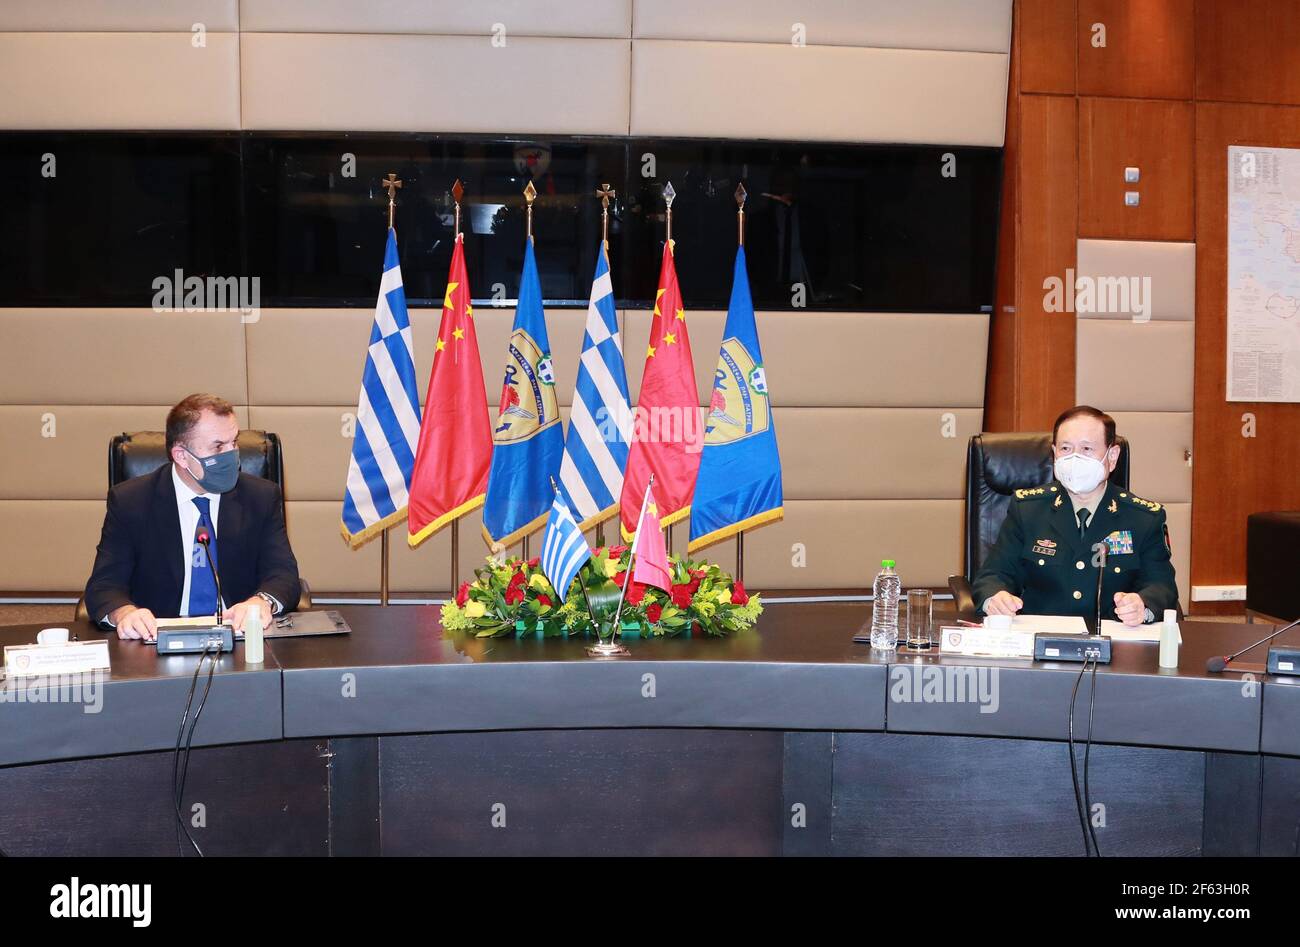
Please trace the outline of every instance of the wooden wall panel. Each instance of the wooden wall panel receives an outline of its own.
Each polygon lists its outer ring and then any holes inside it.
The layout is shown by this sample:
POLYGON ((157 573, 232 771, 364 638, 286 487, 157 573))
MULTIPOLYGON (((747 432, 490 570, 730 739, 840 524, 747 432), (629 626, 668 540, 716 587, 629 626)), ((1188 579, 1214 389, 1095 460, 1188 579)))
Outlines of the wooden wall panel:
POLYGON ((1079 98, 1079 236, 1111 239, 1194 240, 1193 173, 1194 110, 1191 103, 1155 100, 1096 98, 1079 98), (1123 170, 1130 165, 1141 169, 1138 184, 1126 184, 1123 170), (1125 206, 1124 195, 1128 189, 1141 193, 1138 207, 1125 206))
POLYGON ((1300 404, 1226 402, 1226 353, 1227 209, 1226 150, 1232 144, 1300 148, 1300 107, 1199 103, 1196 118, 1197 257, 1196 370, 1194 429, 1192 581, 1196 584, 1240 584, 1245 582, 1245 531, 1247 514, 1258 511, 1300 509, 1300 480, 1295 471, 1297 448, 1300 444, 1300 404), (1243 413, 1255 415, 1257 437, 1242 437, 1243 413))
POLYGON ((990 317, 986 379, 984 429, 990 431, 1012 431, 1015 426, 1015 401, 1018 385, 1015 369, 1016 330, 1017 254, 1017 169, 1019 165, 1019 89, 1021 69, 1020 42, 1013 37, 1009 73, 1007 105, 1007 123, 1003 156, 1003 173, 1001 189, 994 309, 990 317))
POLYGON ((1022 94, 1020 102, 1020 155, 1017 169, 1019 198, 1016 342, 1016 375, 1019 387, 1014 421, 1016 430, 1041 430, 1049 427, 1064 405, 1071 405, 1075 388, 1075 313, 1044 310, 1044 281, 1052 275, 1064 280, 1067 268, 1073 268, 1076 254, 1078 155, 1076 98, 1070 97, 1022 94))
POLYGON ((1013 31, 1013 55, 1018 53, 1021 61, 1018 88, 1021 92, 1072 94, 1076 91, 1076 0, 1018 0, 1015 9, 1015 23, 1013 31))
POLYGON ((1082 95, 1191 99, 1194 83, 1194 0, 1078 0, 1077 42, 1078 58, 1078 91, 1082 95), (1106 46, 1093 46, 1094 24, 1104 24, 1106 46))
POLYGON ((1197 0, 1195 14, 1196 46, 1196 95, 1197 99, 1300 105, 1300 4, 1294 0, 1197 0))

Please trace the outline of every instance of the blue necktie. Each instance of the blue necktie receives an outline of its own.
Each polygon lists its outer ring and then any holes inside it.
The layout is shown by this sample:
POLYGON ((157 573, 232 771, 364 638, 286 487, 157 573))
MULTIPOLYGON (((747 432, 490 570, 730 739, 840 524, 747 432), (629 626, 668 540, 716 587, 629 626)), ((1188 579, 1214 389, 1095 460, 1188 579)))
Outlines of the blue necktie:
POLYGON ((197 540, 199 530, 206 528, 209 536, 209 547, 213 569, 218 565, 215 529, 210 516, 210 499, 201 495, 192 499, 199 512, 195 533, 195 539, 192 545, 190 594, 188 611, 190 616, 215 615, 217 604, 217 586, 206 555, 197 540))

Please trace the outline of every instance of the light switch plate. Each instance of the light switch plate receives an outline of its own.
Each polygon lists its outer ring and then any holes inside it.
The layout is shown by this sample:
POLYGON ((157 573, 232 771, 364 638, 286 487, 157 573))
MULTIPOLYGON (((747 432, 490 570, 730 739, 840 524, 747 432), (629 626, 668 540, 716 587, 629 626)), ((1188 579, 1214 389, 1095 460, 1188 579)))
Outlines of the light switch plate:
POLYGON ((1135 191, 1125 191, 1125 205, 1132 207, 1139 206, 1140 196, 1139 192, 1135 191))
POLYGON ((1138 183, 1140 176, 1140 170, 1136 167, 1126 167, 1124 173, 1124 179, 1126 183, 1138 183))

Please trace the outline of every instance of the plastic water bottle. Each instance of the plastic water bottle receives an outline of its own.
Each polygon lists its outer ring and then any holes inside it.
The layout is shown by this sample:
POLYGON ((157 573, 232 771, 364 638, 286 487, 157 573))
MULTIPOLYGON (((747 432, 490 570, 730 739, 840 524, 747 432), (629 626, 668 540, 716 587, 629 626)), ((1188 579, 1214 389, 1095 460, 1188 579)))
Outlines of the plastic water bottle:
POLYGON ((882 569, 873 582, 873 609, 870 638, 872 648, 892 651, 896 650, 898 638, 898 605, 901 588, 901 580, 895 570, 895 560, 882 560, 882 569))

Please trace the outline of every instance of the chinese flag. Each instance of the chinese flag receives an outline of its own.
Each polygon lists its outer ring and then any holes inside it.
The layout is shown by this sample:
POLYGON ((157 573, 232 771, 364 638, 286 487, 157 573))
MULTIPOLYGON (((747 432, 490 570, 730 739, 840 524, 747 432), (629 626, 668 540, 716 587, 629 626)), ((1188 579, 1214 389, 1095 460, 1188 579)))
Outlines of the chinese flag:
POLYGON ((652 489, 646 500, 645 509, 637 535, 634 550, 636 558, 633 573, 633 581, 657 587, 667 592, 671 591, 671 571, 669 567, 663 530, 658 514, 658 510, 652 489))
POLYGON ((673 259, 672 241, 665 245, 644 372, 620 502, 621 529, 625 540, 631 540, 650 473, 654 473, 660 523, 664 528, 688 516, 702 449, 703 424, 684 312, 673 259))
POLYGON ((414 548, 450 522, 483 504, 490 466, 492 439, 483 374, 477 343, 463 250, 463 235, 458 235, 454 248, 412 476, 408 505, 408 544, 414 548))

